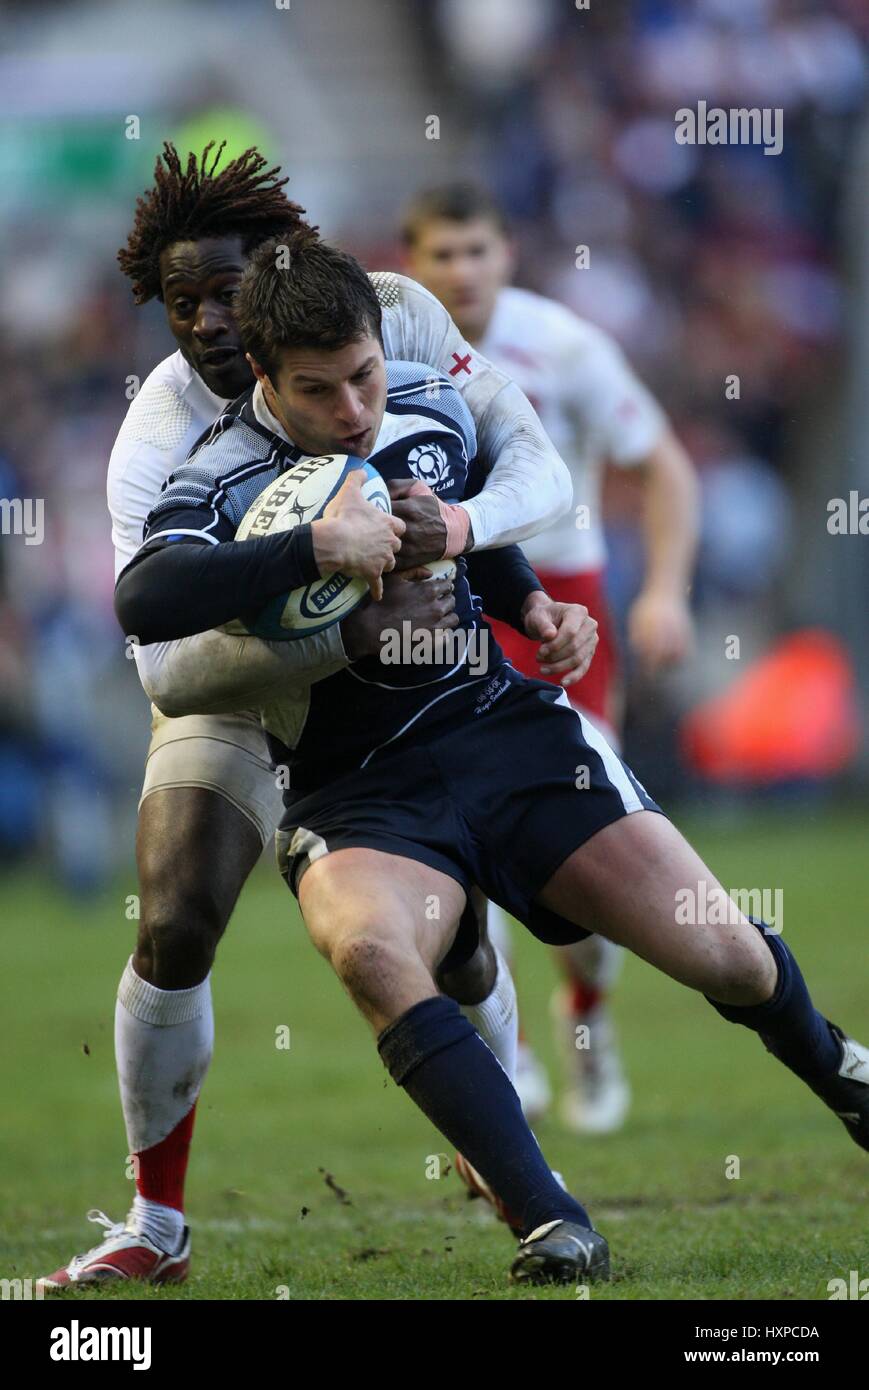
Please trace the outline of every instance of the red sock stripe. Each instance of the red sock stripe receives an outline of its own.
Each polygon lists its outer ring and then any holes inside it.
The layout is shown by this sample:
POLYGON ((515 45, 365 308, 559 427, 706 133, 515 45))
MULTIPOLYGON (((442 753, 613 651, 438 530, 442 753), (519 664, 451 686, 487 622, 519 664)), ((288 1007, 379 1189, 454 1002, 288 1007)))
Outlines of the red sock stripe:
POLYGON ((604 991, 597 988, 578 978, 574 977, 571 983, 571 1005, 574 1015, 584 1015, 597 1005, 604 996, 604 991))
POLYGON ((193 1107, 167 1136, 157 1144, 134 1155, 137 1192, 143 1197, 166 1205, 183 1212, 183 1194, 196 1108, 196 1102, 193 1107))

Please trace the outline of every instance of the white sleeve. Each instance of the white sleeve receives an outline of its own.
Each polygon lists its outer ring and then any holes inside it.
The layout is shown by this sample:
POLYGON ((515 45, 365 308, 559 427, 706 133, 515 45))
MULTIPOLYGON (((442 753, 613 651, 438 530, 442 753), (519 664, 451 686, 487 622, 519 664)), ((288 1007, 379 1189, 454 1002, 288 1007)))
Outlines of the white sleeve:
POLYGON ((461 504, 471 517, 476 550, 518 542, 547 528, 573 504, 570 472, 546 434, 538 416, 520 388, 465 341, 444 306, 416 281, 390 273, 377 273, 371 276, 383 306, 384 343, 388 357, 428 364, 449 376, 461 393, 475 420, 479 456, 489 473, 480 495, 461 504))
POLYGON ((112 523, 112 540, 115 551, 115 569, 116 577, 142 546, 145 520, 159 496, 163 482, 184 457, 177 451, 163 450, 141 440, 131 448, 119 437, 112 451, 107 478, 107 500, 112 523))
POLYGON ((168 718, 194 714, 233 713, 257 707, 286 691, 288 686, 298 683, 309 684, 327 677, 349 665, 338 623, 323 632, 295 640, 268 642, 253 636, 234 636, 215 629, 183 639, 134 648, 140 682, 149 698, 168 718))
POLYGON ((520 542, 546 529, 573 506, 573 488, 570 472, 547 435, 535 411, 521 389, 511 381, 493 398, 482 419, 476 419, 479 457, 491 467, 482 491, 476 497, 461 504, 470 513, 475 541, 474 549, 485 549, 520 542))
POLYGON ((583 345, 574 364, 574 402, 581 414, 586 430, 591 432, 600 456, 619 466, 635 466, 644 460, 659 441, 667 425, 667 418, 651 393, 639 379, 617 344, 598 329, 589 334, 587 325, 583 345))

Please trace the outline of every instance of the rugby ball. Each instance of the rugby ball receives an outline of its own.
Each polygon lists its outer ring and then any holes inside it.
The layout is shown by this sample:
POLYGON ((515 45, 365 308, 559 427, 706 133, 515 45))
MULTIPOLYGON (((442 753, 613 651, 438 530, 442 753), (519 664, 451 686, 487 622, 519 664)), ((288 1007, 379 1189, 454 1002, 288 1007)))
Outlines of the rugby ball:
POLYGON ((456 561, 453 559, 442 558, 431 562, 423 563, 422 568, 428 570, 431 576, 437 578, 445 577, 451 579, 455 578, 457 571, 456 561))
MULTIPOLYGON (((248 508, 237 529, 236 540, 254 539, 290 529, 319 518, 351 472, 361 468, 366 475, 361 490, 364 498, 384 512, 392 512, 387 486, 380 474, 368 463, 352 456, 337 454, 319 456, 299 463, 268 485, 248 508)), ((249 633, 270 640, 291 640, 319 633, 353 612, 368 594, 368 586, 364 580, 336 572, 271 599, 258 613, 242 615, 237 624, 228 624, 224 630, 249 633)))

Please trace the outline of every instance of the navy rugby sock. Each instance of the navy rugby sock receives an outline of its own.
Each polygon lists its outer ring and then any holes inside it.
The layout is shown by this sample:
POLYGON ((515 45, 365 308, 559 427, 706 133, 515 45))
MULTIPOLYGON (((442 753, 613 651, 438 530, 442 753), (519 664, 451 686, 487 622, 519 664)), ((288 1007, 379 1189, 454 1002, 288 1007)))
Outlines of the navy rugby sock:
POLYGON ((742 1024, 756 1031, 767 1049, 803 1080, 811 1082, 837 1071, 841 1060, 841 1047, 828 1022, 814 1007, 802 974, 792 953, 780 936, 765 931, 764 924, 748 918, 761 933, 776 962, 779 976, 773 996, 763 1004, 750 1006, 727 1005, 705 997, 725 1020, 742 1024))
POLYGON ((548 1220, 564 1219, 591 1228, 592 1223, 585 1209, 557 1184, 523 1115, 519 1099, 503 1068, 452 999, 440 996, 421 1001, 388 1026, 378 1038, 378 1050, 390 1074, 446 1138, 468 1159, 510 1209, 521 1214, 525 1236, 548 1220))

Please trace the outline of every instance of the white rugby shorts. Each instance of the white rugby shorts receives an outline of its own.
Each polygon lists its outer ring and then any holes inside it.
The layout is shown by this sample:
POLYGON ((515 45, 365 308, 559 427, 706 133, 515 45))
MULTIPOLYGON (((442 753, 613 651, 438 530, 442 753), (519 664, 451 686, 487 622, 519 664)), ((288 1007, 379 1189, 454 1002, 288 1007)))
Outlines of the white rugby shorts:
POLYGON ((152 704, 152 735, 147 757, 145 775, 139 806, 153 792, 172 788, 201 787, 221 794, 253 823, 264 845, 272 840, 283 811, 282 798, 271 763, 263 730, 258 717, 251 713, 182 716, 168 719, 152 704))

